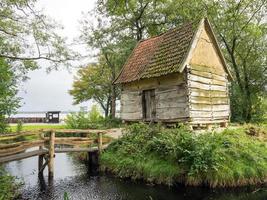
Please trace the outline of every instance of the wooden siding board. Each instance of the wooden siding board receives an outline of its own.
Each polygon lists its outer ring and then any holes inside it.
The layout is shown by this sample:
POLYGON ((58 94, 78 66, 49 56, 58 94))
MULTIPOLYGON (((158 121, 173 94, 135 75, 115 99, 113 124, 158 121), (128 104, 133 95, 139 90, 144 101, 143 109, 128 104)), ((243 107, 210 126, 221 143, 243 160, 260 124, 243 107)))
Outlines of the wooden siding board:
POLYGON ((213 80, 224 81, 222 82, 227 82, 227 80, 226 76, 222 75, 224 74, 217 75, 209 72, 205 72, 192 69, 190 69, 190 74, 206 78, 212 78, 213 80))
POLYGON ((208 90, 207 90, 196 88, 190 88, 189 92, 190 96, 195 97, 209 97, 211 94, 211 96, 217 98, 221 98, 219 97, 226 98, 224 97, 228 98, 228 96, 227 91, 218 91, 212 90, 214 91, 208 90))
POLYGON ((131 91, 125 90, 127 91, 122 91, 121 96, 121 117, 123 120, 132 119, 132 120, 134 119, 139 120, 137 119, 142 119, 142 109, 141 100, 141 96, 139 91, 131 91))
POLYGON ((223 91, 226 92, 227 90, 228 89, 224 86, 221 86, 209 84, 200 83, 195 81, 189 80, 188 81, 188 87, 191 88, 195 88, 205 90, 223 91))
POLYGON ((176 119, 189 117, 186 113, 187 107, 188 105, 186 97, 186 91, 185 84, 179 84, 181 85, 177 85, 170 87, 164 87, 158 88, 156 91, 156 118, 159 120, 176 119))
POLYGON ((229 105, 215 105, 209 104, 211 105, 205 104, 195 104, 191 103, 190 106, 190 110, 202 110, 204 111, 209 110, 218 111, 225 110, 229 110, 229 105))
POLYGON ((169 107, 170 108, 164 108, 158 109, 156 115, 157 119, 171 119, 184 118, 188 117, 185 112, 185 108, 175 108, 177 107, 173 108, 169 107))
POLYGON ((228 98, 226 96, 224 97, 210 97, 212 98, 205 96, 191 96, 190 101, 192 103, 200 104, 204 104, 221 105, 226 104, 227 106, 228 102, 228 98))
POLYGON ((188 77, 189 80, 192 81, 193 81, 205 84, 217 85, 226 87, 227 85, 228 84, 224 81, 218 80, 214 80, 216 79, 203 77, 197 75, 189 74, 188 77))

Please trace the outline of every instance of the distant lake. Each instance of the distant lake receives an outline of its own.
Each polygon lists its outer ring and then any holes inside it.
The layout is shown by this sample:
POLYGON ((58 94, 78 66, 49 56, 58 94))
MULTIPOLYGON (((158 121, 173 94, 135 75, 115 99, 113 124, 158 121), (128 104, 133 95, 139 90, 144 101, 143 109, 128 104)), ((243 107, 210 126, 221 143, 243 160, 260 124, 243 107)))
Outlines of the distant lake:
MULTIPOLYGON (((39 112, 18 112, 17 114, 13 115, 11 115, 11 118, 32 118, 36 117, 37 118, 42 117, 46 117, 46 112, 42 111, 44 112, 41 111, 39 112)), ((60 120, 64 120, 68 114, 73 113, 72 111, 63 111, 61 112, 60 113, 60 120)))

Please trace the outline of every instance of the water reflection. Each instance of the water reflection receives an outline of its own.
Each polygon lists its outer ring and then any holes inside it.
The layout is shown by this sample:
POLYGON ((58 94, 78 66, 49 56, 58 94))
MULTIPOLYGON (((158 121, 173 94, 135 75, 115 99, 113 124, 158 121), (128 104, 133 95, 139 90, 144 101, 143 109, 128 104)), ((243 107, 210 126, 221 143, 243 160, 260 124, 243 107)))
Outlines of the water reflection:
POLYGON ((64 192, 68 192, 71 200, 125 200, 210 200, 263 200, 267 199, 267 194, 266 185, 259 188, 250 187, 230 190, 215 190, 204 188, 199 188, 179 186, 169 188, 164 186, 151 186, 138 182, 135 183, 128 180, 124 180, 108 176, 93 174, 90 171, 87 164, 78 162, 71 154, 57 154, 55 160, 55 169, 54 180, 48 180, 47 168, 44 171, 44 175, 38 177, 38 158, 34 157, 18 161, 8 163, 5 167, 11 174, 23 180, 25 184, 22 189, 22 199, 59 200, 63 200, 64 192))

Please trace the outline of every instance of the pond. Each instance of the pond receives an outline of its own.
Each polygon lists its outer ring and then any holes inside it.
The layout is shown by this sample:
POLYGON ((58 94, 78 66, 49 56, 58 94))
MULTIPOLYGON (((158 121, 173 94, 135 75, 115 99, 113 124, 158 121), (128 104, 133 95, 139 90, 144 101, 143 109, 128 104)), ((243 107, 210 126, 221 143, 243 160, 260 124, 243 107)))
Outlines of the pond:
POLYGON ((53 180, 48 180, 47 169, 45 169, 43 178, 38 178, 37 168, 38 170, 38 158, 36 157, 28 158, 23 160, 11 162, 5 165, 7 171, 25 183, 21 189, 22 199, 59 200, 63 200, 64 193, 67 192, 71 200, 155 200, 226 200, 260 200, 267 199, 267 186, 239 188, 240 189, 211 189, 199 187, 193 187, 177 186, 173 187, 148 185, 142 182, 133 182, 129 180, 121 179, 107 175, 91 173, 86 164, 78 161, 70 154, 56 154, 55 163, 55 175, 53 180))

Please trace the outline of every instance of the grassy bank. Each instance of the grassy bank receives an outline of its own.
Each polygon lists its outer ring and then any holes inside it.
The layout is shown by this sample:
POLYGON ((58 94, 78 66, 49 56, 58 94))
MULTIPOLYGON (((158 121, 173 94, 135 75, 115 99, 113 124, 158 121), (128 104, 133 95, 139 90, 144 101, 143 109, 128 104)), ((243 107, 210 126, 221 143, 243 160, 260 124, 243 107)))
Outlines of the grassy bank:
POLYGON ((106 170, 112 172, 121 177, 128 177, 134 179, 142 179, 148 182, 171 185, 178 183, 183 183, 187 185, 205 185, 211 187, 230 187, 261 183, 264 182, 267 176, 267 148, 265 140, 265 131, 259 128, 252 127, 246 127, 230 130, 226 130, 220 133, 205 133, 198 135, 192 133, 184 127, 177 129, 165 129, 161 127, 152 127, 142 124, 135 124, 128 127, 124 136, 120 139, 112 144, 107 151, 102 154, 101 159, 102 170, 106 170))
MULTIPOLYGON (((22 127, 23 128, 19 131, 33 131, 43 129, 65 129, 66 127, 66 125, 62 124, 41 124, 43 125, 37 124, 30 124, 32 125, 23 124, 22 127)), ((10 128, 11 132, 16 132, 17 130, 17 125, 15 124, 13 125, 11 125, 10 128)))
POLYGON ((16 183, 14 177, 11 176, 7 174, 7 173, 0 165, 0 200, 9 200, 16 199, 19 195, 18 189, 20 186, 20 184, 16 183))

